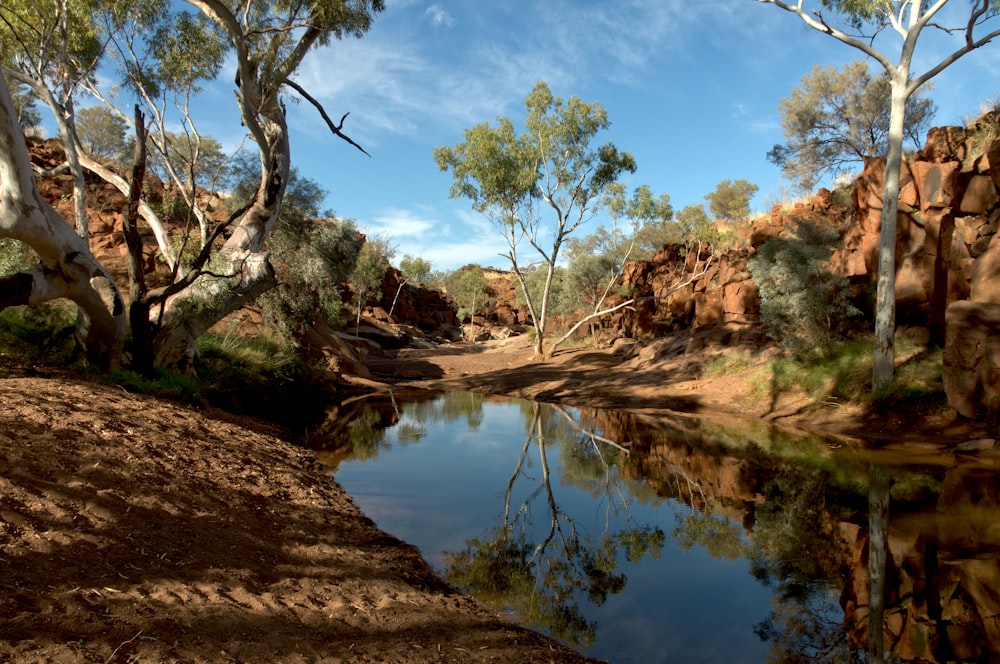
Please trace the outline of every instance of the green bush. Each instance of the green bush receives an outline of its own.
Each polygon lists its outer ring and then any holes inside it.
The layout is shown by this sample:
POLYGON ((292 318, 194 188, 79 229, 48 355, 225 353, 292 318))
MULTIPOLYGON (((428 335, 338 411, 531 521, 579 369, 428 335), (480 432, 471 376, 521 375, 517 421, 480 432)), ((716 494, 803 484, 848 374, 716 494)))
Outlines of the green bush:
POLYGON ((783 344, 799 348, 816 347, 827 350, 839 336, 839 330, 847 319, 861 314, 851 303, 848 280, 829 271, 828 266, 833 244, 840 237, 835 228, 806 220, 800 220, 789 236, 772 238, 759 247, 757 254, 749 263, 749 269, 760 293, 762 321, 767 325, 770 335, 783 344))
POLYGON ((20 357, 31 363, 40 363, 64 365, 72 364, 75 358, 75 347, 74 332, 76 319, 75 308, 58 301, 53 303, 46 303, 31 307, 25 306, 10 307, 0 312, 0 349, 5 353, 20 357))

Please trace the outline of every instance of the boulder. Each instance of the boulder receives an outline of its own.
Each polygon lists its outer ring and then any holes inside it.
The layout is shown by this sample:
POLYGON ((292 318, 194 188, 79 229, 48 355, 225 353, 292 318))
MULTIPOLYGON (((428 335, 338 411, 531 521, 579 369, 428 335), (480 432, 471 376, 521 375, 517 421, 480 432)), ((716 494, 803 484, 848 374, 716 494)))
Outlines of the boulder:
POLYGON ((961 415, 967 418, 995 420, 1000 412, 1000 303, 962 301, 951 304, 946 310, 945 323, 945 344, 942 359, 942 377, 949 404, 961 415))

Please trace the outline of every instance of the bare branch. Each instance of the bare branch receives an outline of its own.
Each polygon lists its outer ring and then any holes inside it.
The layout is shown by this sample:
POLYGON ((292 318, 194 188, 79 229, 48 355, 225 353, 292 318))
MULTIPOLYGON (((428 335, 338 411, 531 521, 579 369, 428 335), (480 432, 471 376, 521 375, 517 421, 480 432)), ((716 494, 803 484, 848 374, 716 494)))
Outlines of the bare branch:
POLYGON ((342 128, 345 120, 349 113, 345 113, 342 117, 338 125, 334 125, 321 103, 310 95, 298 84, 290 79, 286 79, 285 83, 294 89, 316 108, 324 120, 331 131, 333 133, 355 147, 371 158, 371 155, 353 140, 342 132, 342 128))

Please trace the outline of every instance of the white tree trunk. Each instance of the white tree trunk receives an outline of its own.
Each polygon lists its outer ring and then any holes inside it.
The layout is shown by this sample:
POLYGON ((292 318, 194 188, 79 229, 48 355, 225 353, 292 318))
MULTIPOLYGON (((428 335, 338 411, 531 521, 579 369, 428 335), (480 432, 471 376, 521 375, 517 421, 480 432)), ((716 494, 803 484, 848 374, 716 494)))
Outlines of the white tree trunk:
POLYGON ((40 257, 40 263, 32 269, 4 278, 0 306, 33 305, 54 299, 67 298, 75 302, 84 315, 84 324, 77 329, 90 362, 102 368, 115 368, 120 361, 125 339, 126 321, 125 308, 119 291, 110 274, 92 255, 85 239, 76 234, 71 226, 41 197, 35 182, 26 145, 13 106, 5 78, 0 73, 0 235, 17 239, 31 246, 40 257))
POLYGON ((880 228, 880 239, 876 304, 875 343, 873 362, 873 389, 877 391, 892 381, 894 374, 894 346, 896 303, 895 292, 896 270, 897 215, 904 130, 907 78, 906 72, 897 70, 891 77, 892 87, 890 125, 880 228))

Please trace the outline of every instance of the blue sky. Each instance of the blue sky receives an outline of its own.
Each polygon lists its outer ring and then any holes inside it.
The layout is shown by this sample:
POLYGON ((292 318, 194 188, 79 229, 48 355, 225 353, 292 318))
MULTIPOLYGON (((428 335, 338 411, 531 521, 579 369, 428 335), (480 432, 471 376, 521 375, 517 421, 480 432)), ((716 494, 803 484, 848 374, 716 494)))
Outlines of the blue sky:
MULTIPOLYGON (((762 211, 781 198, 784 183, 777 168, 765 161, 766 151, 783 139, 777 105, 815 64, 840 66, 862 54, 804 26, 796 16, 753 0, 615 0, 478 1, 464 0, 390 0, 364 39, 335 42, 310 54, 296 78, 336 118, 350 111, 344 130, 373 155, 371 159, 331 135, 314 109, 305 103, 288 107, 294 165, 329 191, 325 207, 371 234, 386 233, 397 247, 396 263, 405 254, 427 258, 435 269, 451 270, 470 262, 508 268, 498 254, 506 248, 500 235, 463 200, 450 199, 451 174, 439 172, 432 157, 434 147, 461 142, 465 128, 506 115, 519 127, 524 115, 523 100, 537 81, 546 80, 555 95, 599 102, 607 109, 612 128, 597 137, 595 146, 609 140, 635 155, 639 170, 625 181, 631 187, 647 183, 656 194, 668 193, 675 210, 699 202, 723 179, 747 179, 761 188, 752 205, 762 211)), ((999 42, 967 57, 938 77, 931 95, 939 108, 934 124, 958 124, 1000 91, 1000 46, 999 42)), ((240 129, 229 87, 222 85, 206 92, 208 105, 222 110, 214 119, 199 121, 199 128, 228 144, 237 142, 240 129)), ((918 51, 916 68, 944 52, 930 40, 918 51)), ((583 229, 589 233, 601 222, 599 218, 583 229)))

